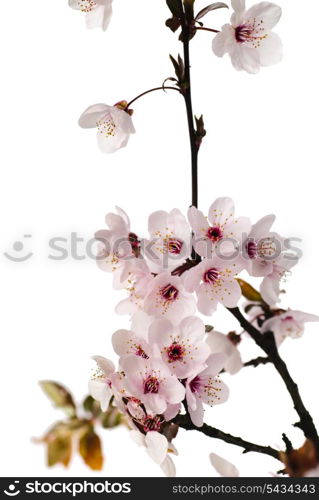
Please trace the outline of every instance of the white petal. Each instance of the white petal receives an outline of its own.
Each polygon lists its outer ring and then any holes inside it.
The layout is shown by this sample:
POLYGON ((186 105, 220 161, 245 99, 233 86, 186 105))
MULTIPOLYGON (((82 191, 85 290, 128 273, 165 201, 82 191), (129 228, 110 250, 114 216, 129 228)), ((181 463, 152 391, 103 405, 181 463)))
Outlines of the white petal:
POLYGON ((245 0, 231 0, 231 3, 232 7, 236 13, 239 13, 245 11, 246 7, 245 4, 245 0))
POLYGON ((254 74, 258 73, 260 68, 260 62, 258 50, 256 49, 244 46, 244 44, 239 44, 237 43, 234 51, 232 51, 230 55, 233 66, 239 71, 243 70, 249 73, 254 74))
POLYGON ((273 65, 279 63, 282 59, 282 42, 279 36, 275 33, 269 33, 267 37, 262 42, 258 50, 259 50, 260 64, 263 66, 268 66, 273 65))
POLYGON ((96 362, 98 366, 106 376, 108 376, 112 373, 115 372, 115 366, 113 362, 101 356, 93 356, 92 359, 96 362))
POLYGON ((214 38, 212 42, 212 49, 215 55, 219 57, 223 57, 227 52, 229 52, 235 41, 234 34, 234 28, 229 24, 225 24, 222 28, 221 32, 217 34, 214 38))
POLYGON ((224 477, 239 477, 239 472, 237 468, 232 464, 226 460, 219 456, 213 453, 212 452, 209 456, 212 465, 219 474, 224 477))
POLYGON ((189 408, 189 413, 192 421, 194 425, 198 427, 202 427, 203 426, 204 412, 203 405, 201 401, 197 400, 197 405, 196 409, 189 408))
POLYGON ((245 17, 248 20, 252 18, 259 19, 263 21, 263 27, 265 30, 269 30, 273 28, 279 21, 282 13, 282 9, 278 5, 268 2, 264 1, 257 4, 253 6, 246 12, 245 17))
POLYGON ((84 111, 79 120, 79 126, 83 128, 97 128, 97 122, 101 121, 109 111, 112 107, 102 103, 101 103, 90 106, 84 111))
POLYGON ((151 431, 146 434, 145 438, 145 442, 147 447, 147 451, 149 455, 154 461, 154 462, 158 464, 162 464, 166 457, 168 448, 168 442, 165 436, 155 431, 151 431))
POLYGON ((167 455, 165 459, 161 464, 161 468, 166 476, 169 477, 175 477, 176 475, 176 469, 173 461, 170 456, 167 455))
POLYGON ((136 430, 133 430, 128 433, 133 440, 138 446, 146 446, 145 443, 145 436, 140 432, 136 430))
POLYGON ((100 402, 101 407, 102 411, 106 411, 108 408, 110 400, 112 396, 112 392, 106 381, 103 379, 93 379, 89 381, 89 393, 96 401, 100 402))
POLYGON ((98 129, 97 138, 99 147, 102 153, 111 154, 126 146, 128 141, 128 135, 122 131, 116 128, 114 135, 109 135, 98 129))
POLYGON ((217 225, 223 226, 222 225, 229 222, 233 221, 235 209, 233 200, 228 197, 222 197, 217 199, 216 199, 214 203, 210 206, 209 211, 208 217, 210 222, 212 226, 217 225))

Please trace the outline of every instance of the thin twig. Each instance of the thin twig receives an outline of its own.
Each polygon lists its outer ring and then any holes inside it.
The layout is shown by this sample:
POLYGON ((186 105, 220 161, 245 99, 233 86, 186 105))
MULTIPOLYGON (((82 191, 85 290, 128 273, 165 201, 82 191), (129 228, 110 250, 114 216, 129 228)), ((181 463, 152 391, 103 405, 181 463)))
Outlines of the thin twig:
POLYGON ((158 87, 150 89, 140 94, 133 99, 127 104, 126 109, 127 111, 131 105, 136 101, 142 97, 152 92, 161 90, 165 91, 166 90, 174 90, 180 92, 180 89, 176 87, 170 86, 160 86, 162 87, 158 87))
POLYGON ((244 449, 243 453, 254 452, 264 454, 272 457, 280 461, 280 456, 279 451, 269 446, 264 446, 252 443, 243 439, 224 432, 218 429, 205 424, 201 427, 196 427, 192 422, 188 415, 178 415, 173 422, 186 430, 195 430, 209 437, 221 440, 227 443, 240 447, 244 449))
POLYGON ((239 308, 231 308, 233 309, 228 309, 237 319, 246 332, 253 338, 258 346, 266 353, 284 382, 294 404, 294 407, 301 421, 294 425, 298 427, 304 432, 305 437, 312 440, 316 448, 319 457, 319 438, 318 433, 311 416, 304 404, 297 385, 292 378, 286 364, 281 357, 278 351, 274 337, 272 332, 267 332, 263 334, 248 321, 242 314, 239 308))
POLYGON ((201 30, 215 33, 219 33, 221 31, 205 27, 197 27, 195 29, 197 30, 201 30))

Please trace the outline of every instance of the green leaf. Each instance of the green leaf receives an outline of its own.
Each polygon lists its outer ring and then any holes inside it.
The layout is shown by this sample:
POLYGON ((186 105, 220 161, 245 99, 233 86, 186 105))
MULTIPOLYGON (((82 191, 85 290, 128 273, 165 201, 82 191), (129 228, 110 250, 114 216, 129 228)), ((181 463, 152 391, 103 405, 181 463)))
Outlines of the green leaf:
POLYGON ((103 466, 103 459, 101 441, 99 437, 91 427, 81 436, 79 443, 79 452, 85 463, 93 470, 101 470, 103 466))
POLYGON ((92 398, 89 394, 84 400, 82 404, 83 407, 85 411, 92 414, 92 416, 96 417, 100 415, 101 414, 101 410, 100 403, 92 398))
POLYGON ((241 288, 242 294, 247 300, 254 302, 263 302, 263 300, 261 294, 254 288, 248 283, 241 279, 237 279, 238 282, 241 288))
POLYGON ((102 424, 103 428, 113 428, 119 426, 122 422, 123 414, 115 407, 109 407, 109 410, 101 416, 102 424))
POLYGON ((47 461, 49 468, 59 463, 63 464, 66 468, 68 466, 72 456, 72 437, 70 433, 63 435, 58 434, 50 439, 47 444, 47 461))
POLYGON ((56 382, 52 381, 40 381, 40 385, 42 389, 57 409, 58 408, 63 409, 68 416, 73 417, 76 415, 76 407, 72 396, 68 390, 60 384, 56 382))
POLYGON ((203 17, 211 11, 216 10, 222 8, 229 8, 228 5, 222 2, 217 2, 212 4, 211 4, 204 8, 197 14, 195 19, 198 20, 203 17))

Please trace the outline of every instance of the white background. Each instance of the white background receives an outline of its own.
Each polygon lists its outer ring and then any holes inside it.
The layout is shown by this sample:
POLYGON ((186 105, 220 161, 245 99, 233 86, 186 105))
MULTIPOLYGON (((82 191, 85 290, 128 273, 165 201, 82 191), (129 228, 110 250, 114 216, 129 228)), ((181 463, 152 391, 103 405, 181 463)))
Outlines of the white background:
MULTIPOLYGON (((163 24, 169 13, 164 0, 114 0, 114 15, 108 32, 86 30, 83 15, 68 8, 67 1, 19 0, 1 5, 0 35, 1 41, 1 179, 0 183, 1 223, 1 327, 2 343, 0 355, 1 383, 1 475, 92 475, 77 457, 67 471, 59 467, 49 470, 45 466, 43 447, 32 444, 31 438, 42 434, 62 414, 53 409, 37 384, 39 379, 56 379, 68 385, 80 401, 86 391, 91 368, 90 355, 97 354, 113 357, 110 338, 115 329, 128 326, 128 319, 115 316, 113 308, 123 296, 111 290, 111 277, 99 271, 92 259, 56 261, 48 260, 48 240, 55 236, 68 237, 73 230, 86 239, 103 226, 105 214, 118 204, 130 214, 133 230, 139 234, 146 231, 148 214, 155 210, 178 207, 186 211, 190 203, 189 147, 183 103, 177 93, 149 95, 135 104, 134 121, 137 131, 126 149, 112 156, 104 156, 98 151, 94 132, 77 128, 77 118, 88 105, 99 102, 114 103, 124 98, 129 100, 142 91, 161 84, 165 77, 172 75, 167 53, 177 54, 181 47, 176 38, 163 24), (12 263, 2 253, 20 256, 11 246, 20 239, 35 255, 24 263, 12 263), (28 241, 22 237, 26 234, 32 234, 28 241)), ((236 73, 228 59, 216 59, 211 52, 211 34, 202 32, 192 42, 194 105, 197 114, 204 113, 208 134, 200 155, 200 206, 204 211, 216 197, 228 195, 235 199, 238 215, 249 215, 254 222, 267 213, 277 213, 276 229, 284 235, 302 238, 304 257, 289 279, 285 305, 318 314, 317 297, 319 232, 318 227, 318 32, 319 4, 317 0, 278 0, 285 13, 276 30, 283 38, 286 53, 282 65, 263 70, 258 76, 236 73)), ((302 433, 290 426, 298 420, 280 377, 269 366, 244 370, 235 377, 224 376, 232 392, 228 403, 207 411, 206 421, 226 431, 263 444, 281 447, 281 432, 287 432, 297 446, 302 444, 302 433)), ((273 459, 253 454, 241 455, 241 450, 195 433, 181 431, 175 443, 180 453, 176 461, 178 475, 210 476, 215 475, 207 456, 213 451, 234 462, 244 476, 267 475, 281 467, 273 459)), ((286 341, 282 353, 300 387, 306 404, 319 425, 319 407, 317 394, 319 326, 310 324, 302 340, 286 341)), ((106 458, 103 474, 109 476, 136 476, 161 475, 160 469, 131 441, 124 429, 105 432, 104 446, 106 458)), ((221 310, 211 321, 216 328, 226 332, 238 325, 221 310)), ((228 20, 229 12, 222 10, 207 17, 207 25, 218 28, 228 20)), ((260 353, 248 339, 242 345, 245 360, 260 353)), ((203 0, 197 0, 198 10, 208 3, 203 0)), ((78 251, 85 253, 81 243, 78 251)))

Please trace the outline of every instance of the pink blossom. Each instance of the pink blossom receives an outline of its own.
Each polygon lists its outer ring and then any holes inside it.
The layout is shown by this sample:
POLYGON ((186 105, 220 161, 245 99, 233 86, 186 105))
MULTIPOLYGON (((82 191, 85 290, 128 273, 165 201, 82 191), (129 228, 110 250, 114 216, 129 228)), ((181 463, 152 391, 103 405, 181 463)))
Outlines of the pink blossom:
POLYGON ((147 295, 144 302, 144 311, 148 314, 155 317, 164 317, 170 320, 174 323, 178 322, 183 318, 194 314, 196 309, 194 297, 185 290, 183 282, 181 278, 176 276, 172 276, 169 272, 163 272, 154 278, 153 282, 147 295))
POLYGON ((208 258, 218 249, 220 254, 227 255, 237 253, 241 241, 246 238, 251 228, 251 224, 248 218, 242 217, 235 219, 235 209, 233 200, 229 198, 225 197, 223 198, 218 198, 211 206, 209 210, 208 219, 204 216, 202 212, 195 207, 191 207, 188 212, 188 216, 190 224, 194 232, 194 246, 197 253, 202 256, 208 258))
POLYGON ((258 72, 261 66, 268 66, 278 63, 282 57, 282 44, 278 35, 272 32, 272 28, 277 24, 281 16, 281 8, 275 4, 264 1, 253 6, 246 11, 245 0, 232 0, 232 6, 234 10, 231 19, 231 24, 226 24, 222 27, 222 31, 214 38, 212 47, 214 53, 219 57, 223 57, 227 52, 235 69, 242 70, 254 74, 258 72))
POLYGON ((69 5, 72 9, 83 11, 86 15, 86 24, 89 29, 97 27, 102 29, 104 32, 107 29, 112 15, 112 4, 113 0, 69 0, 69 5))
POLYGON ((262 326, 261 331, 263 333, 270 331, 272 331, 274 335, 276 342, 278 346, 283 342, 285 338, 290 337, 295 339, 301 337, 304 332, 304 327, 306 322, 315 322, 319 321, 319 316, 314 315, 298 311, 293 310, 289 310, 281 314, 276 315, 273 317, 265 321, 262 326))
POLYGON ((181 402, 185 396, 185 388, 170 371, 166 364, 160 359, 151 358, 147 359, 133 355, 128 355, 122 359, 122 368, 125 373, 125 378, 127 390, 137 398, 141 400, 150 411, 156 414, 163 414, 167 408, 168 404, 176 404, 181 402))
POLYGON ((103 229, 95 233, 95 237, 99 242, 97 258, 97 263, 102 271, 114 273, 114 288, 120 289, 126 286, 122 283, 128 278, 128 275, 133 265, 136 264, 136 257, 139 251, 139 243, 138 238, 130 229, 130 220, 126 213, 120 208, 116 207, 116 213, 108 213, 105 218, 108 229, 103 229))
POLYGON ((210 315, 216 310, 218 303, 221 303, 227 307, 235 307, 241 296, 241 289, 235 277, 242 268, 242 264, 238 261, 229 260, 223 260, 216 256, 211 259, 206 259, 196 266, 185 273, 184 278, 185 289, 190 292, 196 292, 198 301, 197 306, 199 311, 203 314, 210 315))
POLYGON ((126 101, 123 101, 113 106, 111 106, 104 104, 97 104, 90 106, 84 111, 79 120, 79 126, 86 129, 89 128, 96 128, 98 145, 102 153, 113 153, 127 145, 130 135, 135 133, 135 130, 130 113, 125 109, 126 101))
POLYGON ((112 343, 114 351, 122 358, 127 355, 132 354, 147 359, 150 357, 152 350, 148 343, 146 338, 139 337, 132 331, 123 329, 115 332, 112 337, 112 343))
POLYGON ((174 327, 172 323, 165 319, 160 319, 151 324, 149 331, 149 342, 157 348, 163 360, 167 365, 172 373, 181 379, 187 378, 190 374, 199 370, 204 364, 210 353, 208 345, 204 342, 205 330, 205 325, 199 318, 193 316, 184 318, 178 327, 174 327))
POLYGON ((170 212, 158 211, 150 215, 148 225, 150 236, 150 240, 145 240, 145 254, 151 268, 156 273, 163 270, 171 270, 179 266, 190 254, 190 242, 191 230, 185 218, 177 208, 170 212))

